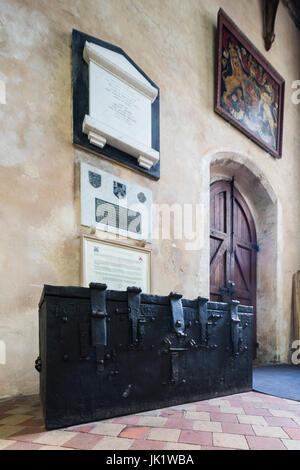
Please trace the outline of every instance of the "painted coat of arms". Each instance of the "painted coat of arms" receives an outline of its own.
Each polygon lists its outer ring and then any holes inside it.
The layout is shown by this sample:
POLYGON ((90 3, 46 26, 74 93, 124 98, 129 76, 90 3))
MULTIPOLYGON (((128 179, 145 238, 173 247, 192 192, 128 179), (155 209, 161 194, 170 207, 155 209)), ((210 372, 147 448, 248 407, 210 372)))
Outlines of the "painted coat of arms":
POLYGON ((275 157, 280 158, 282 150, 282 134, 284 87, 284 80, 264 58, 221 9, 219 12, 218 25, 219 42, 218 49, 218 74, 215 110, 268 152, 275 157))

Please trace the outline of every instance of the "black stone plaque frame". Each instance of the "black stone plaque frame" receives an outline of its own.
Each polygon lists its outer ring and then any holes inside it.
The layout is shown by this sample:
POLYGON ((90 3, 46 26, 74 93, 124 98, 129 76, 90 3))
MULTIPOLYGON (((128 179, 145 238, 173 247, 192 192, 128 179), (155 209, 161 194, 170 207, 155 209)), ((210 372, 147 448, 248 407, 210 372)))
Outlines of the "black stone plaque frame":
POLYGON ((150 83, 154 87, 158 90, 158 95, 152 106, 152 148, 159 152, 160 150, 160 117, 159 113, 160 103, 160 92, 158 87, 135 63, 121 48, 81 32, 74 29, 72 33, 72 62, 73 70, 72 74, 73 88, 73 143, 78 146, 100 156, 107 158, 132 169, 144 175, 156 180, 160 179, 160 160, 148 170, 145 169, 138 165, 137 159, 130 155, 107 144, 103 149, 100 149, 89 142, 87 135, 82 132, 82 124, 85 115, 89 113, 89 93, 88 66, 83 57, 83 50, 86 41, 96 44, 123 55, 150 83))

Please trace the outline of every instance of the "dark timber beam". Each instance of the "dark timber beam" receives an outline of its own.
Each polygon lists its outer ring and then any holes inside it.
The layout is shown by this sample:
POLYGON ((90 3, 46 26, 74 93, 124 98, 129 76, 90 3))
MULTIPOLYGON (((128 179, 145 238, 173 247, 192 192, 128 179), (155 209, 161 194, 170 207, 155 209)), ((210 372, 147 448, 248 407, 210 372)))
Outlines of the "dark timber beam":
POLYGON ((279 0, 264 0, 264 33, 265 47, 267 51, 270 50, 275 38, 274 27, 275 29, 275 21, 278 7, 279 3, 279 0))
POLYGON ((295 23, 298 29, 300 29, 300 0, 282 0, 282 3, 288 8, 289 12, 295 23))

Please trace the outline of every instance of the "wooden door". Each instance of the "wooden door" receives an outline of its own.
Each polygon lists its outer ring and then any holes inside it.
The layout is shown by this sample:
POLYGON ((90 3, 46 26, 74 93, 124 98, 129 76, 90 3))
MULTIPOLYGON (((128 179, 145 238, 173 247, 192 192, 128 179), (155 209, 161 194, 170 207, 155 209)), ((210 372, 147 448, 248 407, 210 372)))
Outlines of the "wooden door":
POLYGON ((242 305, 252 305, 254 309, 254 341, 256 345, 256 273, 257 241, 254 220, 246 203, 239 191, 235 187, 233 182, 219 181, 211 185, 210 203, 210 298, 214 301, 227 301, 231 299, 239 300, 242 305))

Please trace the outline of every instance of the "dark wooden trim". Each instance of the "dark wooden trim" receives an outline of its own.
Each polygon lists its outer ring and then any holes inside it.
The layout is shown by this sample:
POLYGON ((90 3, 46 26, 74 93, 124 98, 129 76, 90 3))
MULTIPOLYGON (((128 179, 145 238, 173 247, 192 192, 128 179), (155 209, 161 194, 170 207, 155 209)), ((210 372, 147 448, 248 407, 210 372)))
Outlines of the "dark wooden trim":
POLYGON ((282 0, 283 5, 287 7, 288 10, 290 15, 294 22, 297 28, 300 29, 300 4, 299 0, 282 0))
POLYGON ((279 2, 279 0, 264 0, 264 35, 265 47, 267 51, 269 51, 275 39, 275 33, 274 31, 275 27, 275 23, 279 2))

